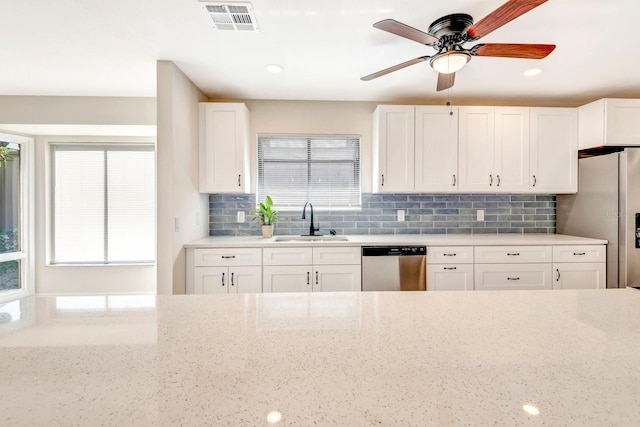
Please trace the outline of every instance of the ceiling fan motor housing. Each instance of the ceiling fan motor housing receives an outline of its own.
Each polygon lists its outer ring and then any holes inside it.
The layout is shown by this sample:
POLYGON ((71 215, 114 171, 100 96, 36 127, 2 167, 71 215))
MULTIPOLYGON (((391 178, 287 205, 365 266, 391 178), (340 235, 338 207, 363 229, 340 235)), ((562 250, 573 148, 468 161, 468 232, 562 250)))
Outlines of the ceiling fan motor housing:
POLYGON ((444 16, 434 21, 429 27, 428 33, 437 38, 447 35, 452 35, 465 33, 467 29, 473 25, 473 19, 470 15, 462 13, 457 13, 444 16))

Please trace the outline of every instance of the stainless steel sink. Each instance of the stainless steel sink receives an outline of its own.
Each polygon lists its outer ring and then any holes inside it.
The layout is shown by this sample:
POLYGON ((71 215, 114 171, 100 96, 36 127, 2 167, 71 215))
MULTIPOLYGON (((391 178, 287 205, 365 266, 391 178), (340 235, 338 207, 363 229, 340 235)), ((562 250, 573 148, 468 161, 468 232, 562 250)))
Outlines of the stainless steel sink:
POLYGON ((275 242, 345 242, 349 239, 345 236, 324 235, 322 236, 278 236, 275 238, 275 242))

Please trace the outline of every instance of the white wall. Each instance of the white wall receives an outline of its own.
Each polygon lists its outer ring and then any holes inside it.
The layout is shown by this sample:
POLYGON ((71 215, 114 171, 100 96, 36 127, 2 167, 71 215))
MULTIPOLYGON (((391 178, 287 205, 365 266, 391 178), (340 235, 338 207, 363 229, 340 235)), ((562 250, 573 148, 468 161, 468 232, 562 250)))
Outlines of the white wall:
MULTIPOLYGON (((48 172, 46 142, 52 138, 44 135, 36 136, 35 153, 35 287, 37 293, 104 293, 155 292, 156 288, 155 266, 94 266, 88 267, 46 266, 47 232, 47 196, 46 179, 48 172)), ((74 126, 81 125, 84 133, 94 125, 100 126, 100 134, 104 135, 106 125, 155 126, 156 102, 154 98, 119 98, 71 97, 0 96, 0 117, 4 124, 0 124, 0 128, 12 132, 21 124, 23 129, 28 129, 32 125, 31 129, 37 129, 41 125, 53 125, 46 128, 52 129, 63 125, 65 130, 73 130, 74 126)))
POLYGON ((158 120, 157 135, 157 201, 158 205, 157 283, 158 294, 185 294, 185 258, 183 244, 208 235, 208 195, 198 193, 198 102, 207 100, 206 96, 192 83, 176 65, 169 61, 157 61, 157 116, 158 120), (174 229, 176 217, 180 222, 180 231, 176 233, 174 229))
POLYGON ((371 192, 371 149, 372 127, 372 114, 378 104, 370 102, 294 101, 250 100, 245 102, 251 114, 251 162, 252 192, 255 192, 256 163, 256 146, 257 134, 268 134, 272 133, 289 134, 340 134, 361 135, 361 164, 362 192, 371 192))

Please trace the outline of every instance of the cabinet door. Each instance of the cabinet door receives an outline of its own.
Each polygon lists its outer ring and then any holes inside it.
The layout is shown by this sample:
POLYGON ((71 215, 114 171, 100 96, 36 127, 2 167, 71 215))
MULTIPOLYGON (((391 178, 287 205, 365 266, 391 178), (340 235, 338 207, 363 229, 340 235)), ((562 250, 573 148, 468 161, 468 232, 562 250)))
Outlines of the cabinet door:
POLYGON ((373 165, 373 191, 388 193, 414 191, 414 106, 378 106, 374 113, 373 145, 372 149, 373 165))
POLYGON ((497 183, 494 170, 494 107, 459 107, 459 191, 470 192, 474 191, 493 192, 497 183))
POLYGON ((263 266, 263 292, 312 292, 312 278, 311 280, 312 265, 306 266, 263 266))
POLYGON ((624 145, 635 146, 640 145, 640 99, 619 99, 611 98, 605 100, 605 105, 604 109, 605 113, 605 145, 624 145))
POLYGON ((494 175, 493 191, 500 192, 526 192, 529 188, 529 109, 516 107, 503 107, 495 109, 494 175))
POLYGON ((470 290, 474 290, 474 270, 472 264, 427 264, 427 291, 447 291, 470 290))
POLYGON ((554 274, 553 283, 553 289, 602 289, 606 288, 606 263, 553 263, 554 274))
POLYGON ((194 270, 194 282, 193 293, 198 294, 223 294, 228 293, 229 283, 228 267, 196 267, 194 270))
POLYGON ((417 106, 415 113, 415 190, 423 192, 457 192, 458 184, 458 107, 430 106, 417 106))
POLYGON ((249 142, 249 113, 245 105, 241 103, 199 103, 200 115, 199 158, 200 193, 245 193, 250 191, 248 172, 249 168, 248 154, 249 142))
POLYGON ((577 110, 573 108, 530 108, 531 121, 530 162, 530 190, 534 192, 558 194, 559 193, 577 193, 578 165, 578 147, 577 110))
POLYGON ((314 292, 330 292, 357 291, 361 290, 361 265, 314 265, 313 272, 313 285, 312 287, 314 292))
POLYGON ((251 267, 233 267, 229 268, 229 283, 228 285, 229 293, 262 293, 262 268, 258 266, 253 266, 251 267))
POLYGON ((526 289, 530 290, 537 289, 552 289, 552 268, 551 264, 475 264, 474 269, 474 284, 475 290, 507 290, 526 289))

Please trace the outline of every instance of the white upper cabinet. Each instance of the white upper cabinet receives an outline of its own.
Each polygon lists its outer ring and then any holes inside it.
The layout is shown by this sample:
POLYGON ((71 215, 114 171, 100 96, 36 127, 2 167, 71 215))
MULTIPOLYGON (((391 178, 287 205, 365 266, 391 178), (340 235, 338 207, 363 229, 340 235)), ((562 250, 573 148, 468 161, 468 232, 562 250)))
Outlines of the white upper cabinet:
POLYGON ((578 108, 579 122, 578 136, 579 140, 579 149, 583 149, 604 146, 635 146, 640 145, 640 99, 615 99, 607 98, 592 102, 578 108))
POLYGON ((250 192, 249 167, 249 112, 244 103, 207 103, 199 103, 200 132, 199 137, 199 192, 204 193, 246 193, 250 192))
POLYGON ((373 166, 373 191, 381 193, 410 192, 414 191, 414 149, 415 137, 414 133, 415 115, 415 106, 382 105, 377 107, 373 114, 373 144, 372 148, 373 166))
POLYGON ((415 190, 421 192, 456 192, 458 187, 458 108, 442 106, 416 106, 415 111, 415 190))
POLYGON ((530 108, 531 129, 530 150, 530 174, 529 188, 531 192, 544 193, 576 193, 578 189, 577 181, 578 177, 578 133, 577 129, 578 113, 575 108, 530 108))
POLYGON ((528 190, 529 154, 529 109, 518 107, 460 107, 459 130, 459 176, 460 180, 459 191, 466 192, 522 192, 528 190))

